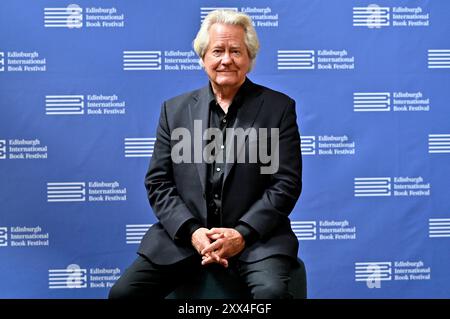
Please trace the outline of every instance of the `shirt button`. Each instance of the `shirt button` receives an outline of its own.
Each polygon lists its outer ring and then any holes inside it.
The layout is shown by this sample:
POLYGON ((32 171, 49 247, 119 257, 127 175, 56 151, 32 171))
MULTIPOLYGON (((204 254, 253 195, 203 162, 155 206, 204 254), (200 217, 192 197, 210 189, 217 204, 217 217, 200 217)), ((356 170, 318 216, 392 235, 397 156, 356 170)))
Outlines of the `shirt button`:
POLYGON ((228 122, 227 121, 225 118, 221 121, 224 123, 228 122))
POLYGON ((219 172, 222 170, 218 167, 217 169, 216 167, 216 171, 219 172))
POLYGON ((217 198, 215 199, 219 198, 219 195, 218 194, 214 194, 214 198, 217 198))
POLYGON ((224 149, 224 145, 221 145, 220 148, 223 149, 224 149))

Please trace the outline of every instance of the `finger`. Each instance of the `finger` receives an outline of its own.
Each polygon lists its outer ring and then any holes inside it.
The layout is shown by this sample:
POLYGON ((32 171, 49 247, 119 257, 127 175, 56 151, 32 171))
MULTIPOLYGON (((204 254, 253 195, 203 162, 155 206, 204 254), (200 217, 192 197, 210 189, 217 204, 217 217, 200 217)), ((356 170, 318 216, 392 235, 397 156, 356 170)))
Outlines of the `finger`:
POLYGON ((213 264, 211 263, 216 263, 216 262, 212 257, 208 257, 204 259, 203 259, 201 263, 202 265, 213 264))
POLYGON ((220 262, 221 258, 217 253, 213 252, 211 252, 210 256, 215 260, 218 262, 220 262))
POLYGON ((207 247, 202 250, 201 253, 203 255, 210 252, 217 250, 223 245, 223 241, 224 240, 220 239, 214 242, 207 247))
POLYGON ((228 260, 223 258, 222 259, 221 265, 222 264, 226 269, 228 266, 228 260))
POLYGON ((228 267, 228 260, 223 258, 219 258, 219 260, 214 259, 216 258, 210 257, 206 257, 208 258, 204 258, 201 263, 202 265, 206 265, 214 263, 217 263, 226 268, 228 267))
POLYGON ((213 259, 215 259, 216 262, 220 264, 226 268, 228 266, 228 262, 227 259, 220 257, 220 253, 219 255, 217 251, 213 251, 215 252, 211 252, 211 254, 210 254, 213 259))
POLYGON ((223 233, 223 229, 222 228, 218 228, 214 227, 205 232, 208 235, 214 234, 223 233))
POLYGON ((223 238, 226 236, 222 233, 220 234, 214 234, 208 235, 209 238, 213 240, 217 240, 218 239, 223 238))
POLYGON ((200 252, 205 248, 209 246, 214 241, 205 235, 205 238, 200 242, 199 243, 197 247, 199 248, 199 252, 200 252))
POLYGON ((221 258, 217 261, 216 262, 226 268, 228 267, 228 260, 224 258, 221 258))

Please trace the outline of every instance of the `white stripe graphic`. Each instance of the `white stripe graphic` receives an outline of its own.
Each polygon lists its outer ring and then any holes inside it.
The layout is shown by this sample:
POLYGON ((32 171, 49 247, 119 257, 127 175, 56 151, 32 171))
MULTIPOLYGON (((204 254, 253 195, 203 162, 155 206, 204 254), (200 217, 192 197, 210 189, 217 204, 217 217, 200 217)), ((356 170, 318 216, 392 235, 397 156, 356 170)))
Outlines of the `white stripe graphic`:
POLYGON ((301 151, 302 155, 315 155, 316 153, 315 147, 316 149, 315 140, 315 136, 301 136, 301 151))
POLYGON ((84 182, 48 182, 47 185, 47 202, 78 202, 85 201, 86 189, 84 182))
POLYGON ((123 51, 123 70, 161 70, 162 66, 162 55, 161 51, 123 51))
POLYGON ((6 140, 0 140, 0 159, 6 159, 6 140))
POLYGON ((450 153, 450 134, 429 134, 428 137, 428 153, 450 153))
POLYGON ((392 262, 355 262, 355 281, 360 281, 379 280, 386 281, 392 279, 391 275, 392 275, 392 262))
POLYGON ((8 246, 8 228, 6 227, 0 227, 0 247, 4 247, 8 246))
POLYGON ((156 138, 125 138, 124 143, 125 157, 151 157, 153 153, 154 145, 156 141, 156 138))
POLYGON ((130 224, 126 225, 126 243, 129 244, 140 244, 141 241, 143 237, 147 231, 152 225, 153 224, 130 224))
POLYGON ((380 111, 390 111, 391 107, 390 106, 391 101, 390 100, 390 93, 386 92, 354 92, 353 97, 354 111, 357 112, 380 111))
POLYGON ((431 69, 442 68, 447 69, 445 68, 450 68, 450 49, 429 49, 428 52, 428 68, 431 69))
POLYGON ((46 95, 45 98, 46 115, 77 115, 84 114, 84 95, 46 95))
POLYGON ((77 288, 87 288, 87 269, 82 269, 77 265, 71 265, 64 269, 49 269, 48 271, 49 289, 54 289, 77 288))
POLYGON ((378 177, 376 178, 354 178, 354 196, 357 197, 380 196, 391 196, 391 177, 378 177))
POLYGON ((291 227, 296 236, 298 240, 315 240, 316 238, 316 221, 291 221, 291 227))
POLYGON ((315 54, 314 50, 277 50, 277 68, 280 70, 286 70, 311 69, 315 69, 315 54))
POLYGON ((209 13, 215 10, 229 10, 233 11, 238 12, 238 8, 236 7, 201 7, 200 10, 201 23, 203 21, 209 13))
POLYGON ((430 238, 441 237, 450 237, 450 218, 430 218, 429 221, 429 236, 430 238))
POLYGON ((0 52, 0 71, 4 71, 5 60, 4 59, 4 52, 0 52))
POLYGON ((77 5, 73 4, 67 7, 63 8, 44 8, 44 27, 57 27, 74 28, 78 28, 82 27, 83 15, 83 9, 77 5))
POLYGON ((390 11, 390 7, 381 7, 377 5, 370 5, 366 7, 353 7, 353 26, 365 26, 371 28, 379 28, 382 26, 388 26, 390 25, 389 21, 390 15, 389 16, 390 11))

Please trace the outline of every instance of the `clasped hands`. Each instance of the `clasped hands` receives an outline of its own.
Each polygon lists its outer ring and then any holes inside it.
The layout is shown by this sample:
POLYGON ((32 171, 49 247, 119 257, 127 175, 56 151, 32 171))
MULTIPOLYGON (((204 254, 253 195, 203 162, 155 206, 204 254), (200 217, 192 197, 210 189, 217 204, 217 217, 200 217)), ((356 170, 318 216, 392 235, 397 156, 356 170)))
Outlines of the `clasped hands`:
POLYGON ((232 228, 214 228, 208 229, 203 227, 198 229, 192 234, 191 241, 193 246, 202 257, 202 265, 205 265, 213 263, 218 263, 224 267, 228 267, 228 258, 232 257, 241 252, 245 246, 245 241, 242 235, 236 230, 232 228))

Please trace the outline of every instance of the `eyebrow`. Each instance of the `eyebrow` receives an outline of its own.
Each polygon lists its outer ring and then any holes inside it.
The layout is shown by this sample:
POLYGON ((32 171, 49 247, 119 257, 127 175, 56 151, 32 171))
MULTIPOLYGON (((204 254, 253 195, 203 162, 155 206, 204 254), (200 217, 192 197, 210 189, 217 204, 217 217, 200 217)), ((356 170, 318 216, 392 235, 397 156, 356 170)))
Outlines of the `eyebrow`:
MULTIPOLYGON (((212 44, 211 48, 221 48, 225 46, 225 44, 221 43, 213 45, 212 44)), ((243 47, 244 46, 242 46, 238 44, 239 45, 230 45, 231 50, 232 49, 236 49, 237 48, 239 49, 243 47)))

